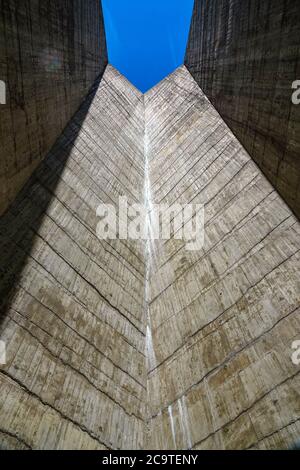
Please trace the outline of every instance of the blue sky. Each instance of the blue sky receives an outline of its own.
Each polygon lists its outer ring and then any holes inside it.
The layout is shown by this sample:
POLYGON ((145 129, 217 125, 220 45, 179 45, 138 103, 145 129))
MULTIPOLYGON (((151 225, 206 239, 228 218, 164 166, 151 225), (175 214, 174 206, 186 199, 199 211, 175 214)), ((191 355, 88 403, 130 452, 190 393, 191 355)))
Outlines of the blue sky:
POLYGON ((109 62, 130 80, 132 84, 144 93, 183 63, 189 31, 194 0, 102 0, 108 48, 109 62))

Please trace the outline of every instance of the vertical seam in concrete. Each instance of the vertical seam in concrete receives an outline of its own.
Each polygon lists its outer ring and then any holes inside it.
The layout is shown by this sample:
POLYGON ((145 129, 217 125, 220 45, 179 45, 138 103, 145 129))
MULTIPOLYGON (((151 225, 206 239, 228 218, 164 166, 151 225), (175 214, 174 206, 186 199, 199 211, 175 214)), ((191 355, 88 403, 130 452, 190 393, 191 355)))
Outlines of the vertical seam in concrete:
POLYGON ((150 409, 150 400, 148 382, 149 374, 152 369, 156 367, 156 359, 153 345, 151 321, 149 305, 150 298, 149 293, 151 266, 151 240, 150 236, 151 230, 151 217, 152 205, 151 188, 149 166, 149 150, 147 129, 146 110, 145 95, 143 96, 144 114, 144 206, 146 218, 145 223, 145 231, 146 235, 145 244, 145 310, 146 334, 145 357, 146 355, 146 387, 147 391, 146 398, 147 396, 146 411, 146 431, 150 429, 151 414, 150 409))

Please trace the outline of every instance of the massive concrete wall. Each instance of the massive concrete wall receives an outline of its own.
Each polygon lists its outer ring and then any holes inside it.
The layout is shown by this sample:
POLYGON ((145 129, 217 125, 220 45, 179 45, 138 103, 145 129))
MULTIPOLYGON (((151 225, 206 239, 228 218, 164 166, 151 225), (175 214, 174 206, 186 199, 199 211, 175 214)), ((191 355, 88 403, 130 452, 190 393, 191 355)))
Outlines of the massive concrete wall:
POLYGON ((257 448, 286 448, 299 438, 300 426, 299 390, 300 382, 300 368, 291 362, 292 340, 300 338, 300 285, 299 281, 300 241, 300 226, 298 222, 220 117, 185 68, 181 68, 145 96, 146 127, 152 202, 157 204, 196 203, 205 205, 205 241, 203 249, 193 252, 187 251, 184 243, 173 239, 152 245, 149 305, 152 333, 153 354, 148 379, 148 395, 150 399, 150 439, 147 445, 152 448, 234 449, 257 448))
POLYGON ((300 77, 300 12, 298 0, 195 0, 195 5, 185 63, 200 86, 249 153, 269 179, 299 218, 300 209, 300 107, 292 104, 292 83, 300 77))
POLYGON ((1 243, 0 258, 1 271, 0 296, 2 302, 0 337, 7 345, 7 364, 0 367, 0 446, 4 448, 69 449, 141 448, 143 444, 146 399, 144 293, 144 247, 141 243, 121 241, 100 241, 96 235, 96 227, 99 220, 95 214, 100 202, 117 206, 119 195, 126 195, 130 203, 137 202, 143 198, 144 182, 144 114, 142 95, 113 69, 108 66, 101 83, 97 83, 86 101, 0 222, 1 243))
POLYGON ((143 97, 109 65, 101 82, 97 82, 80 110, 0 222, 1 306, 0 340, 6 342, 7 360, 0 370, 0 445, 4 448, 97 449, 184 448, 205 449, 286 448, 298 438, 300 430, 299 390, 299 368, 291 362, 292 342, 300 336, 299 311, 299 269, 300 227, 298 222, 220 117, 186 69, 182 67, 143 97), (98 205, 103 202, 117 206, 119 196, 127 196, 129 202, 146 202, 148 209, 155 203, 196 203, 205 205, 205 245, 200 251, 188 252, 183 242, 175 239, 154 242, 99 240, 96 235, 98 205))
POLYGON ((79 106, 98 75, 102 74, 107 61, 105 35, 100 0, 25 0, 0 0, 0 80, 5 81, 7 93, 5 105, 0 104, 0 214, 4 212, 38 164, 50 149, 79 106))

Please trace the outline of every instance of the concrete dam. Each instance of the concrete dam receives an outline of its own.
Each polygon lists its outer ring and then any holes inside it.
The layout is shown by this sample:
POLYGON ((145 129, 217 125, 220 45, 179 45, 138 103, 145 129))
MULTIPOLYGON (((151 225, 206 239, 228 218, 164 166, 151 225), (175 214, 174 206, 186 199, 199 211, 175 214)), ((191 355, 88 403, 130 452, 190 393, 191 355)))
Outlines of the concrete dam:
POLYGON ((108 62, 103 15, 99 0, 0 0, 0 80, 6 84, 6 102, 0 105, 0 182, 0 347, 0 449, 108 450, 143 449, 234 449, 289 449, 300 439, 300 357, 293 345, 300 345, 300 107, 292 103, 292 83, 300 77, 300 11, 298 1, 195 0, 185 63, 144 95, 108 62), (200 250, 189 251, 174 231, 167 240, 100 239, 97 234, 99 204, 118 206, 120 197, 126 197, 130 204, 188 205, 192 203, 204 206, 204 243, 200 250))

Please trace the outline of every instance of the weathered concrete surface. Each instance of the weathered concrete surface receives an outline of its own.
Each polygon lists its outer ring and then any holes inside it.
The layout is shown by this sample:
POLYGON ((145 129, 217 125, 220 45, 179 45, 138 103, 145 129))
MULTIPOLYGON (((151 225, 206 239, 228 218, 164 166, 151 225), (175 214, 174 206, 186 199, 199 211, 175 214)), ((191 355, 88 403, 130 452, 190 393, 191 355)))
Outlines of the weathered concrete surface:
POLYGON ((195 5, 185 63, 197 82, 252 157, 260 167, 269 180, 287 202, 298 217, 300 217, 300 107, 292 104, 292 83, 300 78, 300 9, 298 0, 209 0, 195 0, 195 5))
POLYGON ((141 244, 123 241, 101 241, 96 236, 97 217, 96 210, 100 203, 117 204, 119 195, 126 195, 131 203, 142 199, 144 184, 144 112, 142 95, 113 69, 108 67, 100 84, 96 83, 95 88, 47 157, 42 162, 7 213, 2 217, 0 226, 1 240, 0 244, 1 270, 0 297, 3 301, 0 334, 0 338, 7 343, 7 365, 0 369, 0 445, 5 448, 14 447, 42 449, 139 448, 143 446, 146 397, 144 296, 144 250, 141 244))
POLYGON ((149 302, 154 358, 148 380, 148 396, 150 400, 151 431, 148 446, 152 448, 236 449, 255 448, 286 448, 300 437, 300 366, 293 365, 291 359, 293 339, 300 339, 300 262, 300 225, 220 117, 185 68, 181 68, 145 95, 146 131, 152 195, 152 202, 158 204, 190 203, 205 204, 205 247, 199 252, 187 252, 184 243, 173 239, 152 245, 150 288, 149 302))
POLYGON ((143 97, 109 65, 101 82, 97 83, 82 107, 0 222, 0 250, 1 264, 0 297, 2 301, 0 337, 7 345, 7 364, 0 370, 0 445, 4 448, 66 449, 109 448, 205 449, 286 448, 300 436, 300 367, 291 362, 292 340, 300 339, 299 304, 300 300, 299 271, 300 226, 298 222, 220 117, 186 69, 182 67, 143 97), (127 195, 129 202, 168 203, 200 203, 205 205, 205 245, 200 252, 186 252, 183 242, 172 239, 166 242, 102 241, 96 237, 96 210, 100 202, 117 205, 119 195, 127 195))
POLYGON ((107 60, 106 46, 101 4, 100 0, 29 0, 25 1, 15 0, 0 0, 0 79, 6 83, 7 90, 6 105, 0 105, 0 215, 4 212, 41 160, 51 148, 82 102, 98 75, 103 73, 107 60))

